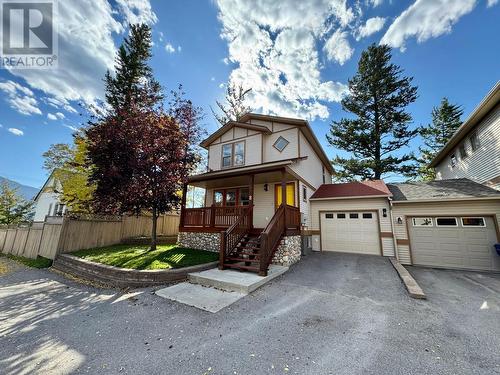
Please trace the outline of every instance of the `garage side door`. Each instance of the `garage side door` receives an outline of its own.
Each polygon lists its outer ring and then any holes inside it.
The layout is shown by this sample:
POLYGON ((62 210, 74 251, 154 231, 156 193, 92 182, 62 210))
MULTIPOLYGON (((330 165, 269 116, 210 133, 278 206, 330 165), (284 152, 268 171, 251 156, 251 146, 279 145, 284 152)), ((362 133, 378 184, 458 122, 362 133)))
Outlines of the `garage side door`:
POLYGON ((474 218, 479 225, 465 226, 461 217, 447 218, 430 217, 426 218, 410 218, 408 224, 410 236, 411 251, 414 265, 419 265, 449 268, 480 270, 490 270, 500 271, 500 260, 494 249, 494 245, 497 241, 496 234, 496 229, 492 218, 488 217, 480 218, 474 218), (449 225, 438 225, 440 221, 449 225))
POLYGON ((321 240, 322 250, 327 251, 333 251, 377 255, 381 255, 380 246, 379 227, 376 213, 372 212, 329 212, 321 213, 320 217, 321 223, 321 240))

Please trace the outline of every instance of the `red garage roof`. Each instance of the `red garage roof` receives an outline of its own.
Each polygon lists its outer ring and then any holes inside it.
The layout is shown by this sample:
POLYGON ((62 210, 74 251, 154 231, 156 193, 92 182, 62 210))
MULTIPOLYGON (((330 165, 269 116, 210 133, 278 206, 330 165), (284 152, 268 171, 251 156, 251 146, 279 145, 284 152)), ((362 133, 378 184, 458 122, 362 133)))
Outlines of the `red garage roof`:
POLYGON ((381 180, 374 180, 372 181, 368 181, 334 184, 324 184, 319 187, 311 197, 310 199, 346 198, 353 197, 387 196, 388 197, 392 196, 392 195, 385 183, 381 180))

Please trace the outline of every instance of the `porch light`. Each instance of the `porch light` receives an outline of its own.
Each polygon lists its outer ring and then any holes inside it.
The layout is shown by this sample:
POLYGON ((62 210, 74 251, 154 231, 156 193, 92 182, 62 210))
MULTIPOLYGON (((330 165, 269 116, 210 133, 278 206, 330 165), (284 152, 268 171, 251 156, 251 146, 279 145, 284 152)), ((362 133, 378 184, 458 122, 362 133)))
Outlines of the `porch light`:
POLYGON ((266 184, 268 183, 264 184, 264 191, 267 192, 268 190, 268 184, 266 184))
POLYGON ((383 208, 382 212, 383 210, 383 217, 387 217, 387 209, 385 208, 383 208))

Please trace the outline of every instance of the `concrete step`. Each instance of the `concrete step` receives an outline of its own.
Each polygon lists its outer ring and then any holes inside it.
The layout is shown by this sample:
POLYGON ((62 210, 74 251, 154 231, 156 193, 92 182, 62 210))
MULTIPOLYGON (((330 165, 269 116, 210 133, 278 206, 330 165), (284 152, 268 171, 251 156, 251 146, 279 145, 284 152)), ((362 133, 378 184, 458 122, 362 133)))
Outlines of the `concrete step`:
POLYGON ((205 271, 188 274, 188 279, 190 283, 197 284, 218 289, 246 294, 248 294, 262 286, 273 279, 281 275, 287 271, 289 267, 285 267, 277 265, 271 265, 268 270, 268 274, 265 278, 254 273, 231 270, 226 270, 212 269, 205 271))

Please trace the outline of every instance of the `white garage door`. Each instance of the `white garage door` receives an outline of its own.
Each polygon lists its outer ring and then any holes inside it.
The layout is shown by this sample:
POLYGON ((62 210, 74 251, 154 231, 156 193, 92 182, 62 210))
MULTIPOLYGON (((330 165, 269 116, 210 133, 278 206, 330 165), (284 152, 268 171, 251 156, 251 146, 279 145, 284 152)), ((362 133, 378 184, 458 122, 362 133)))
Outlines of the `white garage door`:
POLYGON ((364 254, 381 255, 378 219, 375 212, 347 212, 327 212, 321 213, 321 240, 322 250, 364 254))
POLYGON ((419 217, 409 219, 410 242, 413 264, 438 267, 477 270, 500 270, 500 258, 495 253, 494 245, 497 241, 496 230, 492 217, 419 217))

